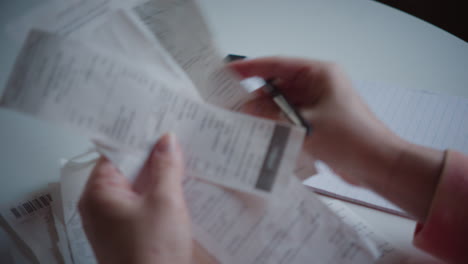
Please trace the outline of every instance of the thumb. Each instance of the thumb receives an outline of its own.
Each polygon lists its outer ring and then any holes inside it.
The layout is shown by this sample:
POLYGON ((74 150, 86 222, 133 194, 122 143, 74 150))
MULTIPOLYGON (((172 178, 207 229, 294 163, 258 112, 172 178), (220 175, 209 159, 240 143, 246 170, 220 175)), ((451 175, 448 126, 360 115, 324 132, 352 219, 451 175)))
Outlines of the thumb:
POLYGON ((88 179, 80 199, 78 206, 81 214, 86 217, 90 215, 100 214, 114 210, 123 206, 132 206, 134 199, 126 199, 129 197, 134 197, 131 184, 127 178, 123 175, 118 170, 110 161, 103 157, 101 157, 96 164, 88 179))
POLYGON ((144 182, 144 186, 142 187, 144 195, 159 197, 167 195, 174 195, 174 193, 182 193, 182 188, 181 183, 184 171, 183 159, 180 146, 174 134, 169 133, 162 136, 155 145, 146 165, 143 173, 138 178, 144 177, 146 179, 137 179, 137 181, 144 182))

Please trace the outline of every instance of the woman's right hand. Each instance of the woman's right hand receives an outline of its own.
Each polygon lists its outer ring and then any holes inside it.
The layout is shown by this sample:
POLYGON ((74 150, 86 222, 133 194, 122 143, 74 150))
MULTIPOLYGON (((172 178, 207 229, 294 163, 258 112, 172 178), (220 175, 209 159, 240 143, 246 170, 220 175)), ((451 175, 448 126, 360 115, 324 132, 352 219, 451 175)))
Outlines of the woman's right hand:
MULTIPOLYGON (((288 58, 271 57, 233 62, 229 66, 243 77, 257 76, 267 79, 275 79, 278 87, 289 101, 297 107, 312 127, 311 135, 307 136, 304 143, 301 164, 312 165, 315 159, 323 160, 338 174, 350 183, 370 188, 401 207, 416 219, 424 220, 427 214, 434 195, 443 164, 444 155, 442 151, 416 145, 403 140, 386 127, 369 109, 355 90, 345 73, 336 64, 320 61, 288 58)), ((244 112, 259 116, 278 120, 285 119, 278 108, 269 96, 260 91, 257 97, 245 105, 244 112)))
MULTIPOLYGON (((278 87, 289 101, 297 107, 312 127, 312 133, 305 139, 304 149, 305 155, 313 157, 309 162, 313 164, 313 159, 319 159, 325 162, 337 173, 349 182, 358 185, 366 185, 366 180, 373 175, 381 175, 383 171, 391 170, 393 163, 398 157, 405 143, 376 118, 353 88, 350 81, 343 71, 335 64, 319 61, 290 58, 272 57, 248 60, 231 63, 230 67, 244 77, 258 76, 267 79, 275 79, 278 87)), ((279 120, 284 119, 279 109, 267 94, 259 92, 257 97, 243 107, 244 112, 263 117, 279 120)))

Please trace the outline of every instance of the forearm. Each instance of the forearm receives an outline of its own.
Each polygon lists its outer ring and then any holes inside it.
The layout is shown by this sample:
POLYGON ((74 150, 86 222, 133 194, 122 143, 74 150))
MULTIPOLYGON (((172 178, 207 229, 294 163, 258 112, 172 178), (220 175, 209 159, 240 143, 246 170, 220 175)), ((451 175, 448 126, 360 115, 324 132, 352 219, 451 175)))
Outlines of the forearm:
POLYGON ((409 143, 405 143, 398 147, 396 158, 391 162, 389 166, 382 166, 383 169, 376 175, 369 175, 364 181, 367 186, 402 208, 404 210, 419 221, 424 221, 427 215, 438 183, 444 160, 444 152, 429 148, 409 143))

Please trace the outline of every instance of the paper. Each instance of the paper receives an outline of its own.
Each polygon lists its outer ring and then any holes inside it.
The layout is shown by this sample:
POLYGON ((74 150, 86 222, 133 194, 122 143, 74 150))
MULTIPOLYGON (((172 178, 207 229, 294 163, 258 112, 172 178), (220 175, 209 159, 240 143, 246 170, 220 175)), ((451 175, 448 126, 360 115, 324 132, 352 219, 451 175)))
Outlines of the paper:
MULTIPOLYGON (((301 147, 304 131, 300 128, 278 124, 272 121, 235 113, 195 101, 178 94, 169 88, 174 85, 163 72, 155 79, 141 71, 137 67, 99 53, 79 42, 55 35, 33 30, 18 58, 2 99, 2 106, 30 114, 36 117, 61 123, 83 132, 97 142, 112 149, 121 150, 140 156, 147 156, 156 140, 165 132, 170 131, 176 134, 183 147, 186 158, 186 167, 188 174, 225 186, 262 195, 282 190, 279 186, 286 186, 288 181, 286 175, 294 169, 296 157, 301 147)), ((139 168, 146 160, 142 159, 139 168)))
POLYGON ((183 91, 186 96, 206 101, 225 108, 236 109, 244 102, 249 99, 249 94, 239 83, 235 75, 224 68, 223 58, 217 50, 210 34, 195 4, 191 1, 156 1, 81 0, 72 2, 53 1, 9 24, 10 35, 20 43, 25 39, 29 30, 33 28, 55 33, 65 36, 71 36, 84 40, 89 44, 124 55, 133 61, 137 61, 152 74, 161 74, 157 71, 162 67, 171 69, 165 73, 178 75, 174 80, 184 82, 183 91), (192 18, 189 27, 181 20, 187 17, 192 18), (161 52, 160 40, 169 53, 161 52), (164 12, 151 12, 163 8, 164 12), (182 71, 177 63, 184 69, 182 71))
POLYGON ((104 19, 108 15, 119 8, 124 8, 135 2, 130 0, 123 1, 113 0, 72 0, 68 1, 56 0, 50 0, 20 17, 8 23, 7 28, 7 32, 12 39, 19 43, 23 43, 31 29, 34 28, 57 33, 66 36, 76 34, 83 32, 89 31, 88 26, 92 27, 104 19))
MULTIPOLYGON (((320 259, 322 263, 372 263, 385 253, 388 254, 389 244, 385 247, 375 247, 364 237, 345 224, 297 180, 288 189, 285 196, 276 197, 269 202, 254 196, 226 189, 194 179, 185 179, 184 190, 192 221, 195 238, 222 263, 303 263, 315 259, 320 259)), ((67 225, 67 232, 74 235, 69 237, 72 250, 76 247, 79 254, 79 261, 74 257, 75 263, 95 263, 91 249, 83 232, 77 209, 77 205, 84 185, 94 163, 77 164, 70 163, 64 166, 61 175, 62 197, 64 205, 64 213, 67 225)))
MULTIPOLYGON (((234 191, 193 179, 185 179, 184 190, 190 211, 195 239, 204 247, 221 263, 306 263, 313 259, 320 260, 320 263, 405 263, 407 257, 371 230, 365 223, 339 202, 328 202, 330 210, 297 180, 293 181, 284 196, 274 197, 269 201, 250 195, 234 191)), ((54 222, 57 224, 62 216, 66 227, 64 239, 70 250, 66 250, 58 245, 62 257, 66 260, 62 263, 88 264, 97 263, 90 245, 83 230, 77 206, 83 189, 96 160, 83 161, 74 158, 66 163, 61 170, 60 184, 52 184, 49 188, 60 188, 49 192, 56 197, 53 201, 61 200, 61 207, 53 206, 54 222)), ((55 232, 44 232, 45 228, 39 218, 35 218, 33 226, 15 226, 16 232, 27 232, 20 235, 28 241, 34 241, 30 233, 42 233, 50 238, 41 241, 51 240, 55 232)), ((15 216, 30 211, 32 207, 24 205, 26 203, 15 203, 21 205, 10 208, 15 216)), ((52 258, 55 251, 45 250, 40 263, 55 263, 43 260, 52 258)), ((35 200, 29 199, 28 204, 35 200)))
POLYGON ((304 184, 311 187, 316 192, 327 196, 349 201, 355 203, 382 210, 401 216, 408 216, 401 209, 378 194, 368 189, 351 185, 342 180, 340 176, 336 175, 325 163, 318 161, 315 166, 317 169, 317 174, 305 180, 304 184))
POLYGON ((384 239, 381 234, 379 234, 362 219, 357 215, 342 202, 335 200, 330 200, 325 203, 335 214, 339 216, 342 221, 351 227, 360 235, 374 242, 379 250, 380 254, 377 259, 376 263, 382 264, 405 263, 409 260, 409 256, 408 256, 400 250, 384 239))
POLYGON ((0 215, 3 219, 15 233, 33 253, 40 263, 62 264, 63 261, 56 243, 58 239, 55 231, 54 220, 52 215, 51 206, 53 202, 52 198, 50 194, 50 189, 36 194, 32 194, 18 202, 7 207, 0 212, 0 215))
POLYGON ((85 41, 89 45, 112 54, 118 54, 129 60, 138 62, 141 68, 151 74, 160 74, 161 70, 172 77, 174 81, 180 82, 182 85, 174 85, 170 88, 182 88, 181 92, 191 98, 202 100, 196 88, 186 74, 163 48, 159 42, 138 18, 128 8, 136 1, 80 0, 75 2, 52 1, 30 12, 23 17, 10 23, 11 35, 20 44, 25 40, 29 31, 34 28, 64 36, 68 36, 85 41))
POLYGON ((199 241, 223 263, 307 263, 314 259, 324 263, 373 263, 379 254, 378 250, 364 240, 353 230, 341 222, 338 217, 329 211, 312 192, 306 190, 299 181, 293 181, 285 196, 276 197, 266 205, 247 196, 218 188, 195 181, 185 185, 186 194, 189 204, 195 235, 199 241))
POLYGON ((234 109, 238 108, 249 99, 247 91, 243 88, 234 74, 227 70, 222 56, 217 49, 207 26, 194 1, 182 1, 150 0, 136 6, 134 9, 137 14, 190 77, 197 88, 201 96, 206 102, 226 108, 234 109))
MULTIPOLYGON (((381 120, 392 130, 403 138, 414 143, 438 149, 453 149, 468 154, 468 99, 466 98, 446 95, 424 91, 406 89, 370 82, 357 82, 355 86, 377 117, 381 120)), ((384 210, 400 215, 407 215, 401 209, 372 191, 347 184, 331 171, 322 165, 319 174, 308 179, 305 183, 321 193, 384 210)))
POLYGON ((94 161, 82 163, 73 162, 73 160, 64 165, 61 171, 61 188, 62 206, 65 226, 71 254, 74 264, 93 264, 97 263, 92 249, 89 243, 85 233, 82 227, 81 217, 78 210, 78 203, 87 180, 95 163, 94 161))
POLYGON ((54 183, 49 185, 51 189, 51 196, 54 202, 52 205, 52 213, 54 220, 55 230, 57 234, 57 246, 61 254, 64 263, 69 264, 73 263, 72 256, 70 250, 69 240, 67 235, 65 221, 63 206, 61 190, 61 183, 54 183))

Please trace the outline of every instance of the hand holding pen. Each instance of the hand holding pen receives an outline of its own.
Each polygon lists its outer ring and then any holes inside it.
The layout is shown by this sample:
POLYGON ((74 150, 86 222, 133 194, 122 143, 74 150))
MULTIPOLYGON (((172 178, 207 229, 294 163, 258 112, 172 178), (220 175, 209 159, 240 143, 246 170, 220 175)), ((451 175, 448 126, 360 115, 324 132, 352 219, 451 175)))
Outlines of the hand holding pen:
MULTIPOLYGON (((336 172, 349 182, 358 185, 366 185, 368 179, 392 169, 388 161, 394 160, 394 155, 398 155, 405 143, 376 118, 355 90, 345 73, 335 64, 321 61, 289 58, 271 57, 232 62, 229 67, 245 78, 256 76, 268 80, 274 80, 274 86, 306 123, 313 124, 313 131, 305 139, 303 151, 310 157, 324 161, 336 172)), ((284 120, 284 111, 272 99, 275 95, 275 91, 267 91, 263 90, 256 92, 258 96, 243 106, 243 112, 262 117, 277 120, 284 120)))
MULTIPOLYGON (((311 124, 305 120, 301 113, 294 107, 284 95, 275 85, 275 79, 274 78, 262 81, 260 89, 261 88, 265 93, 269 94, 273 101, 280 108, 282 112, 287 118, 291 122, 295 125, 303 127, 306 131, 306 135, 310 135, 312 128, 311 124)), ((226 57, 226 61, 230 62, 242 60, 246 58, 246 56, 230 54, 226 57)))
MULTIPOLYGON (((300 59, 271 57, 230 63, 230 67, 245 78, 257 76, 267 80, 274 79, 276 87, 313 127, 313 132, 305 138, 302 156, 307 156, 309 161, 322 160, 344 179, 350 183, 368 188, 396 204, 417 220, 424 220, 428 213, 444 162, 444 152, 408 142, 391 131, 373 114, 352 86, 351 82, 343 71, 335 64, 321 61, 300 59)), ((280 110, 267 93, 262 91, 244 107, 244 112, 259 116, 278 120, 280 110)))

